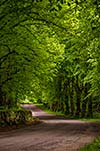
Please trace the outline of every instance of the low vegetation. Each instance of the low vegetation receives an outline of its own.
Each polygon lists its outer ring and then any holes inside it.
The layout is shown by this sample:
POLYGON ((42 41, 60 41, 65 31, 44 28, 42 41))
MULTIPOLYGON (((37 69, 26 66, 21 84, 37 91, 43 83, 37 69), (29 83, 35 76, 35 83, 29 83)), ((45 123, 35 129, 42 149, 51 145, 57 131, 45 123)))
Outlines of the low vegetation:
POLYGON ((34 117, 33 119, 31 111, 20 108, 19 109, 15 108, 14 109, 12 108, 10 109, 1 109, 0 112, 0 125, 1 127, 8 126, 16 125, 25 124, 28 122, 30 122, 34 121, 34 117))
POLYGON ((35 105, 46 112, 52 114, 56 115, 63 116, 68 119, 78 119, 86 121, 96 122, 100 122, 100 113, 96 112, 93 113, 93 117, 91 118, 85 117, 87 118, 77 117, 75 114, 74 116, 69 114, 70 115, 66 115, 63 111, 53 111, 44 104, 40 103, 36 103, 35 105))
POLYGON ((93 143, 87 145, 83 148, 80 149, 80 151, 100 151, 100 138, 98 138, 93 141, 95 142, 91 142, 93 143))

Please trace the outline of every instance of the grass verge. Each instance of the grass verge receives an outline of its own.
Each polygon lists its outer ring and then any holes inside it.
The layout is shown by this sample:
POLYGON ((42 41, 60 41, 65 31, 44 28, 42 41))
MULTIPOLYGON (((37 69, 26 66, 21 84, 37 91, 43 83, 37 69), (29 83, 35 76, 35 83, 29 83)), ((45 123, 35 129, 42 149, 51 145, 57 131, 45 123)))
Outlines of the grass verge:
POLYGON ((100 137, 96 139, 90 144, 85 145, 85 147, 81 148, 80 151, 100 151, 100 137))
POLYGON ((63 116, 68 119, 78 119, 84 121, 96 122, 100 122, 100 114, 99 112, 97 116, 97 113, 94 114, 94 118, 83 118, 75 116, 70 115, 66 115, 60 111, 58 112, 57 110, 56 112, 52 111, 46 107, 42 104, 41 103, 39 104, 35 104, 37 107, 50 114, 61 116, 63 116))

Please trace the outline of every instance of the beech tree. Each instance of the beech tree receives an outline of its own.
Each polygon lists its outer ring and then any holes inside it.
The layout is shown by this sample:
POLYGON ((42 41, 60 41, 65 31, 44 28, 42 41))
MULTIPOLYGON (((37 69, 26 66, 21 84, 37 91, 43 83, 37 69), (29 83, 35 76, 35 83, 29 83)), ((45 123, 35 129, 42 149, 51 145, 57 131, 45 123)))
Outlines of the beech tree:
POLYGON ((56 80, 54 78, 54 83, 56 82, 56 88, 55 97, 57 98, 55 102, 54 101, 52 102, 53 106, 52 109, 55 110, 59 110, 59 105, 60 107, 61 102, 63 102, 63 108, 61 104, 60 110, 66 112, 66 114, 69 114, 69 112, 73 115, 81 116, 83 117, 87 116, 92 117, 93 115, 93 111, 97 109, 93 107, 95 106, 95 100, 96 98, 98 103, 97 107, 100 104, 99 99, 99 78, 96 78, 97 76, 99 77, 99 73, 100 73, 98 65, 100 61, 96 58, 99 58, 99 46, 98 48, 99 40, 99 26, 100 22, 99 3, 98 1, 89 1, 81 2, 77 1, 73 2, 71 1, 68 5, 69 7, 69 4, 71 8, 65 7, 68 8, 67 13, 65 13, 65 18, 62 19, 65 19, 67 15, 67 22, 72 26, 68 27, 67 36, 68 37, 64 36, 63 41, 65 45, 65 52, 64 59, 60 64, 59 66, 56 80), (62 96, 64 96, 64 100, 63 101, 62 96))
POLYGON ((61 48, 60 44, 59 43, 56 39, 52 30, 52 25, 50 28, 49 26, 50 24, 56 26, 58 26, 52 20, 54 16, 51 19, 52 13, 53 15, 52 10, 53 6, 52 2, 47 1, 32 1, 34 0, 26 1, 28 0, 22 1, 6 1, 4 0, 0 2, 0 26, 1 24, 0 31, 0 83, 1 105, 9 105, 16 103, 16 100, 23 98, 28 95, 35 94, 37 90, 41 91, 41 86, 46 84, 45 83, 49 80, 45 80, 46 78, 49 79, 49 75, 50 73, 52 77, 53 72, 49 71, 52 67, 52 71, 55 65, 55 62, 60 59, 59 58, 62 53, 63 47, 61 48), (44 83, 40 80, 44 79, 44 83), (47 70, 47 65, 49 66, 47 70), (59 47, 58 49, 56 48, 59 47))
POLYGON ((1 105, 16 104, 17 100, 31 95, 34 98, 43 100, 48 102, 48 106, 55 111, 60 110, 67 114, 75 115, 84 117, 87 116, 93 116, 94 109, 99 111, 100 103, 99 99, 100 95, 99 91, 100 87, 100 57, 99 59, 100 49, 99 45, 100 41, 99 37, 100 31, 100 13, 99 9, 100 3, 98 0, 90 0, 86 1, 74 0, 71 1, 67 0, 39 0, 25 0, 21 1, 7 0, 2 0, 0 3, 0 71, 0 85, 1 105))

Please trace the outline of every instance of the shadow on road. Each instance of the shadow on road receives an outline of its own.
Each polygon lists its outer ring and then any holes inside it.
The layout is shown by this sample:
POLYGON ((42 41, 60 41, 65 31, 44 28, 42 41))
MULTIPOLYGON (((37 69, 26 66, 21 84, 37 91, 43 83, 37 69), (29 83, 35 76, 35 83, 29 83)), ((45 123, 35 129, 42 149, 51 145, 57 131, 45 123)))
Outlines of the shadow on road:
POLYGON ((41 121, 43 121, 39 124, 33 124, 30 126, 26 126, 22 128, 16 129, 10 131, 4 132, 0 132, 0 151, 34 151, 32 150, 37 151, 62 151, 60 150, 67 151, 75 151, 86 144, 92 142, 95 137, 100 136, 100 123, 96 123, 88 122, 77 120, 68 120, 63 117, 59 116, 51 115, 46 113, 38 108, 34 105, 30 104, 32 105, 25 104, 27 105, 21 105, 25 108, 29 110, 31 110, 33 116, 40 118, 41 121))
POLYGON ((31 134, 29 135, 33 134, 32 135, 36 133, 43 133, 41 134, 48 132, 55 134, 57 134, 65 136, 69 134, 71 135, 71 134, 75 135, 78 134, 76 135, 84 134, 88 136, 90 134, 96 136, 100 136, 100 123, 87 122, 78 120, 72 120, 68 119, 68 120, 63 117, 59 116, 51 115, 44 112, 35 106, 33 105, 27 105, 27 104, 23 106, 23 107, 28 109, 32 111, 33 112, 35 112, 35 117, 41 118, 39 119, 43 121, 39 124, 35 125, 34 124, 30 126, 23 128, 18 129, 11 131, 13 132, 9 135, 10 132, 8 132, 5 134, 9 136, 7 137, 11 137, 11 135, 15 135, 15 132, 17 136, 20 135, 24 135, 31 134))

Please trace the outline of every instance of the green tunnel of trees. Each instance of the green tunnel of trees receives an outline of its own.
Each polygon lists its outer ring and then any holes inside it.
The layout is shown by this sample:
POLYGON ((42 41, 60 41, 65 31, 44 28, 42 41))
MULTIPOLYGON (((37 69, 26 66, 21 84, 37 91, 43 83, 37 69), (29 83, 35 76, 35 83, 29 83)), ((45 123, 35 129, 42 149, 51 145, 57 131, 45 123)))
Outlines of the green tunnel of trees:
POLYGON ((8 109, 16 105, 23 100, 27 98, 31 100, 40 100, 45 103, 46 102, 49 108, 55 111, 61 111, 67 114, 79 116, 84 117, 93 117, 93 112, 100 112, 100 4, 99 0, 36 0, 1 0, 0 3, 0 108, 4 107, 8 109))

